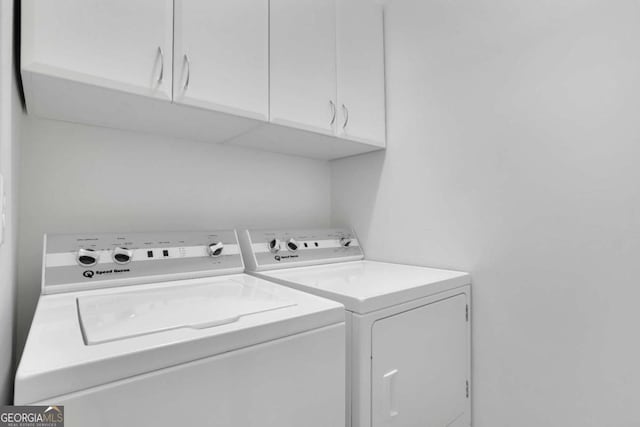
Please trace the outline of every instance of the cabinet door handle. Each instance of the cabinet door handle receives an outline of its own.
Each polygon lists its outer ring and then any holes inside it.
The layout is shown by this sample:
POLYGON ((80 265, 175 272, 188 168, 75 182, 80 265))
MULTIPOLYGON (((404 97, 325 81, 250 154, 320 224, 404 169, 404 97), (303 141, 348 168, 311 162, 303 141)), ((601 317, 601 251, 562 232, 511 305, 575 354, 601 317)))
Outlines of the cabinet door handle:
POLYGON ((385 393, 387 396, 387 401, 388 415, 391 419, 399 415, 397 404, 396 389, 396 382, 395 380, 399 370, 395 369, 383 375, 383 380, 385 388, 385 393))
POLYGON ((336 108, 335 103, 331 100, 329 101, 332 113, 332 117, 330 121, 330 125, 333 125, 335 121, 336 117, 336 108))
POLYGON ((186 77, 185 82, 183 87, 183 91, 185 91, 188 89, 190 81, 190 61, 187 55, 188 54, 184 54, 184 62, 186 69, 186 77))
POLYGON ((343 111, 345 118, 342 128, 344 129, 347 127, 349 120, 349 112, 345 104, 342 104, 343 111))
POLYGON ((160 70, 159 75, 157 81, 158 84, 161 84, 163 82, 164 72, 164 56, 162 48, 158 45, 158 55, 160 59, 160 70))

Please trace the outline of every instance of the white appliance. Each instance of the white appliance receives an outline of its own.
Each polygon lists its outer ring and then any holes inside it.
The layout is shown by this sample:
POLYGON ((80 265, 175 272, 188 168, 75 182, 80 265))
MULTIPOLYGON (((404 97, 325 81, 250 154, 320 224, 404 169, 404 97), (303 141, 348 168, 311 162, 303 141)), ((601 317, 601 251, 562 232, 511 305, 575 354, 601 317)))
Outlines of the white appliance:
POLYGON ((246 275, 235 231, 66 235, 45 235, 42 292, 16 377, 15 404, 65 405, 66 426, 184 426, 211 425, 229 427, 322 427, 343 425, 345 409, 345 324, 343 307, 338 303, 246 275))
POLYGON ((471 279, 467 273, 365 260, 362 249, 355 235, 349 230, 334 229, 330 230, 268 231, 247 230, 240 233, 240 241, 248 271, 258 277, 340 302, 346 307, 347 335, 347 426, 362 427, 383 427, 390 426, 461 427, 470 425, 470 327, 469 316, 471 279))

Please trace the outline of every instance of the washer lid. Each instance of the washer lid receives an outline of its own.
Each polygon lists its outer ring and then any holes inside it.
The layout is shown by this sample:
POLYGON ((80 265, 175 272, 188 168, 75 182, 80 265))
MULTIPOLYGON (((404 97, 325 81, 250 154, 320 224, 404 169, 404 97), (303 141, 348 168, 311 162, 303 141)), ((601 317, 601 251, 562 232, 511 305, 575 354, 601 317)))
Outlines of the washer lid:
POLYGON ((280 298, 267 289, 257 288, 249 288, 244 284, 234 281, 225 281, 212 286, 208 284, 175 288, 150 289, 143 291, 108 295, 84 296, 77 298, 79 318, 85 343, 91 345, 173 329, 184 328, 202 329, 236 322, 243 316, 275 310, 296 305, 296 303, 280 298))
POLYGON ((284 269, 255 273, 257 276, 337 301, 345 305, 347 310, 362 314, 410 301, 472 283, 470 275, 463 272, 364 260, 336 264, 284 269))
POLYGON ((342 323, 345 319, 344 307, 339 303, 244 274, 211 278, 184 280, 133 286, 41 295, 16 375, 14 400, 16 404, 29 404, 120 380, 279 339, 292 339, 298 334, 342 323))

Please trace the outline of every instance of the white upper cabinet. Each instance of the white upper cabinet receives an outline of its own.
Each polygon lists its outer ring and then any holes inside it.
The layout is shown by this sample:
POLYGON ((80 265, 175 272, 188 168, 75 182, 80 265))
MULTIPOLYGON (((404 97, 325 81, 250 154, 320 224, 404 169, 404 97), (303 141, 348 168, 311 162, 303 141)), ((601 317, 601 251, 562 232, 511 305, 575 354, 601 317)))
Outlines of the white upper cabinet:
POLYGON ((270 0, 270 118, 272 123, 328 134, 334 134, 337 112, 336 98, 335 7, 335 0, 270 0))
POLYGON ((343 138, 384 147, 386 130, 385 121, 385 86, 384 63, 383 6, 372 0, 337 0, 336 28, 337 34, 337 86, 338 114, 337 125, 338 135, 343 138))
POLYGON ((175 74, 173 92, 174 102, 268 121, 269 71, 269 0, 175 0, 174 66, 175 74))
POLYGON ((86 84, 170 100, 172 76, 173 0, 22 0, 23 25, 22 38, 22 72, 32 72, 82 82, 86 84))
POLYGON ((380 148, 385 146, 385 94, 383 22, 383 6, 372 0, 271 0, 270 81, 271 86, 270 117, 273 123, 331 135, 380 148))
POLYGON ((26 106, 29 114, 57 120, 167 135, 193 140, 249 146, 265 150, 324 159, 333 159, 381 149, 385 147, 385 116, 382 6, 374 0, 22 0, 21 70, 26 106))

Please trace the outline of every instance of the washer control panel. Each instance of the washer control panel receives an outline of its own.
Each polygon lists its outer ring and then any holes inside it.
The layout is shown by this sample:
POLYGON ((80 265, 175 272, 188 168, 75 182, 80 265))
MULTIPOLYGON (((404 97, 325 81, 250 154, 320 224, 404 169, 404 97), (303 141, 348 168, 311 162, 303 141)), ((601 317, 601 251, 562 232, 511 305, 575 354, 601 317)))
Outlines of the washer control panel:
POLYGON ((244 268, 236 232, 232 229, 218 231, 188 232, 130 233, 77 234, 71 235, 50 234, 45 236, 43 267, 43 293, 53 293, 74 290, 157 282, 177 279, 214 276, 225 274, 241 273, 244 268))
POLYGON ((346 229, 308 229, 304 230, 244 230, 239 233, 240 242, 247 269, 251 271, 255 271, 342 262, 363 259, 364 254, 353 231, 346 229))

